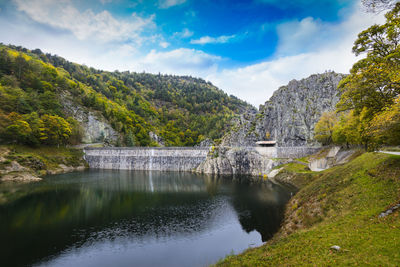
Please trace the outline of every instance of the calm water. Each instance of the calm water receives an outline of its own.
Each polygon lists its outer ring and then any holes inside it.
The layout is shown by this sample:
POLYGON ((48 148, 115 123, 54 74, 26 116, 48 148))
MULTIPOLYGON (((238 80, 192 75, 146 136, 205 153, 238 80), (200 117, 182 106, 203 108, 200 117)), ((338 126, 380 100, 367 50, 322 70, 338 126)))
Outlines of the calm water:
POLYGON ((1 266, 126 266, 203 266, 214 263, 228 254, 240 252, 250 247, 259 246, 277 230, 281 221, 284 205, 290 196, 290 191, 280 186, 272 184, 251 185, 237 179, 218 178, 188 173, 161 172, 95 171, 84 172, 50 176, 38 183, 21 185, 0 184, 0 244, 1 266))

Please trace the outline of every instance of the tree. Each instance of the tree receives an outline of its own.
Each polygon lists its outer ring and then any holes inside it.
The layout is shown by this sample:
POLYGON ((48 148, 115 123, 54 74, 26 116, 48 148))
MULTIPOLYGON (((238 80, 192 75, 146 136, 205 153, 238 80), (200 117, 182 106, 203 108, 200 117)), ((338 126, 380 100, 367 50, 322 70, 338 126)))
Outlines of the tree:
POLYGON ((363 54, 367 54, 366 58, 362 59, 353 65, 350 75, 340 82, 339 87, 343 94, 338 105, 339 110, 347 110, 354 109, 356 113, 360 113, 365 107, 367 110, 366 117, 371 118, 388 106, 392 105, 394 100, 400 93, 400 3, 397 3, 393 9, 385 15, 386 19, 386 23, 382 25, 374 25, 359 34, 352 51, 357 55, 363 54))
POLYGON ((28 142, 30 134, 32 133, 32 131, 29 125, 26 121, 22 120, 16 120, 13 124, 9 125, 6 129, 6 135, 8 138, 8 140, 11 140, 26 144, 28 142))
POLYGON ((84 130, 80 123, 78 121, 71 117, 68 117, 67 120, 70 126, 71 132, 68 142, 68 143, 76 145, 76 144, 80 144, 84 135, 84 130))
POLYGON ((334 127, 337 122, 337 118, 335 113, 336 112, 333 111, 329 112, 324 112, 321 117, 320 119, 315 126, 314 133, 315 134, 314 138, 323 145, 328 145, 332 143, 332 136, 334 127))
POLYGON ((129 130, 127 134, 124 137, 124 142, 126 146, 131 147, 135 146, 136 144, 135 137, 133 133, 129 130))
POLYGON ((369 121, 366 117, 366 109, 364 109, 359 115, 353 110, 349 111, 351 112, 342 113, 341 116, 333 128, 332 135, 332 141, 337 144, 356 145, 364 145, 366 149, 373 149, 374 145, 368 132, 369 121))
POLYGON ((368 129, 368 134, 373 138, 375 142, 379 144, 379 143, 389 145, 400 145, 400 97, 398 97, 395 102, 392 106, 388 107, 372 119, 372 120, 368 129))
POLYGON ((39 116, 36 112, 31 112, 33 113, 23 115, 24 120, 26 120, 29 124, 29 125, 32 130, 32 132, 29 137, 29 142, 27 142, 31 145, 38 145, 40 142, 40 137, 41 133, 40 129, 43 125, 43 121, 41 120, 39 116))
POLYGON ((48 115, 46 114, 41 117, 43 124, 40 129, 41 133, 41 138, 40 136, 41 141, 45 144, 54 145, 66 144, 72 132, 70 125, 65 119, 56 115, 48 115))
POLYGON ((271 138, 271 135, 269 131, 267 131, 265 135, 265 139, 268 140, 271 138))

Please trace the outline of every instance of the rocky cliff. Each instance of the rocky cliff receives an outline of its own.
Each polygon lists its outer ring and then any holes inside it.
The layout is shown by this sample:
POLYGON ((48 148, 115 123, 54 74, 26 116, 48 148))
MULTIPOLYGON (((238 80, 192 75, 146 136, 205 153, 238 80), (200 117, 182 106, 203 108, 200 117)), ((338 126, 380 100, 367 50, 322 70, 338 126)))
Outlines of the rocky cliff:
POLYGON ((298 81, 294 80, 290 81, 288 85, 280 87, 264 105, 261 105, 258 113, 255 112, 244 114, 237 120, 236 125, 223 139, 222 146, 238 147, 247 146, 254 146, 256 141, 263 140, 276 140, 278 146, 313 146, 318 145, 313 139, 314 127, 323 112, 333 110, 339 100, 339 96, 337 88, 338 83, 345 75, 332 72, 328 72, 321 74, 316 74, 304 79, 298 81))
POLYGON ((65 114, 72 117, 80 123, 83 131, 82 142, 86 144, 96 143, 100 142, 115 145, 120 138, 120 134, 112 128, 112 127, 100 112, 93 110, 87 108, 74 101, 70 93, 64 92, 60 96, 62 100, 61 103, 65 114))

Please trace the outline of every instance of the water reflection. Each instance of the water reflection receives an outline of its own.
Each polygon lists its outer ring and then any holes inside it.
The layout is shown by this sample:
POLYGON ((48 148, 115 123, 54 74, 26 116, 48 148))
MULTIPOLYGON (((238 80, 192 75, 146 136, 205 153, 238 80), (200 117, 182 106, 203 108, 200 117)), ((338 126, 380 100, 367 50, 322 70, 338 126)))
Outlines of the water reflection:
POLYGON ((0 190, 3 196, 11 196, 10 201, 0 205, 0 249, 5 257, 4 266, 15 265, 45 264, 54 265, 107 265, 106 262, 118 259, 119 265, 130 266, 133 258, 141 266, 160 264, 174 266, 179 262, 180 266, 206 265, 214 262, 232 251, 240 252, 251 244, 259 245, 270 237, 278 228, 283 214, 283 206, 289 197, 289 192, 279 185, 267 184, 262 186, 247 184, 238 180, 225 179, 188 173, 160 172, 91 171, 87 172, 52 176, 40 183, 16 186, 0 185, 0 190), (11 189, 17 193, 9 194, 11 189))

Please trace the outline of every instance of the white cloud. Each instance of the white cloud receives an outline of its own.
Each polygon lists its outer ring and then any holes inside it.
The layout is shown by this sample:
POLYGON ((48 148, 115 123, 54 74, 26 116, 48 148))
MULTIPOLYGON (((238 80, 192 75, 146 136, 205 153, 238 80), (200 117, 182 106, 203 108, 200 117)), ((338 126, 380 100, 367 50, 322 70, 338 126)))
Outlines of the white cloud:
POLYGON ((13 0, 19 11, 23 11, 33 20, 39 23, 48 25, 52 27, 69 31, 75 35, 78 39, 83 40, 93 38, 104 42, 133 40, 139 43, 142 39, 139 34, 145 27, 154 26, 154 15, 147 18, 143 18, 134 13, 129 20, 118 20, 111 15, 108 11, 103 11, 99 13, 95 13, 89 9, 83 12, 80 11, 73 6, 71 1, 67 0, 13 0))
POLYGON ((186 28, 185 28, 180 32, 176 32, 175 31, 174 36, 181 38, 188 38, 192 36, 193 36, 194 33, 188 29, 186 28))
POLYGON ((180 5, 186 2, 186 0, 159 0, 159 8, 165 9, 169 8, 173 6, 180 5))
POLYGON ((351 67, 358 59, 352 54, 351 49, 358 33, 373 24, 383 22, 382 15, 377 16, 372 14, 366 14, 357 9, 354 13, 341 23, 336 25, 326 24, 311 18, 307 18, 301 21, 286 24, 280 27, 292 26, 291 30, 281 30, 279 36, 279 45, 275 58, 270 60, 240 68, 234 69, 226 69, 219 72, 210 74, 206 78, 214 83, 222 89, 228 92, 248 101, 256 106, 265 102, 272 94, 277 89, 281 86, 287 84, 290 80, 305 78, 314 73, 322 73, 328 70, 332 70, 343 73, 348 73, 351 67), (297 49, 306 50, 306 52, 282 56, 282 54, 290 52, 290 49, 297 49), (312 47, 311 51, 306 49, 310 44, 312 47), (330 36, 335 36, 335 38, 327 38, 330 36), (313 46, 314 41, 317 45, 313 46))
POLYGON ((134 70, 139 71, 144 70, 148 72, 157 73, 159 72, 164 73, 182 75, 190 75, 203 77, 210 73, 216 72, 218 64, 222 59, 218 56, 211 55, 198 50, 192 49, 181 48, 166 52, 158 52, 153 50, 144 57, 138 60, 134 66, 134 70))
POLYGON ((324 25, 320 20, 315 20, 311 17, 307 17, 299 21, 291 21, 280 24, 277 28, 277 32, 279 37, 278 51, 276 52, 279 54, 297 54, 306 50, 310 51, 313 50, 320 45, 321 41, 326 42, 333 33, 327 29, 327 25, 324 25))
POLYGON ((221 35, 223 36, 216 37, 204 36, 199 39, 193 40, 190 41, 191 44, 198 44, 202 45, 207 44, 213 44, 226 43, 235 38, 237 36, 235 35, 226 36, 228 35, 221 35))
POLYGON ((160 46, 163 48, 167 48, 170 44, 170 43, 163 41, 161 43, 160 41, 160 46))

